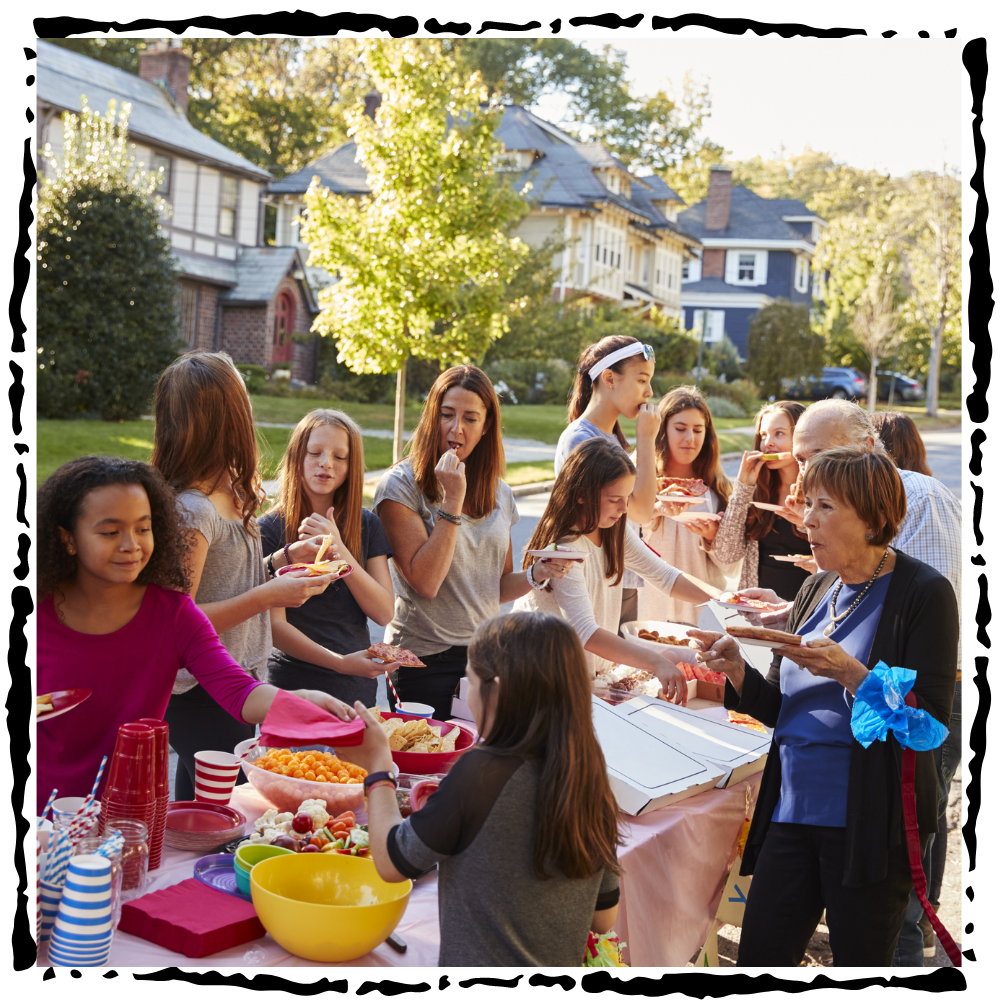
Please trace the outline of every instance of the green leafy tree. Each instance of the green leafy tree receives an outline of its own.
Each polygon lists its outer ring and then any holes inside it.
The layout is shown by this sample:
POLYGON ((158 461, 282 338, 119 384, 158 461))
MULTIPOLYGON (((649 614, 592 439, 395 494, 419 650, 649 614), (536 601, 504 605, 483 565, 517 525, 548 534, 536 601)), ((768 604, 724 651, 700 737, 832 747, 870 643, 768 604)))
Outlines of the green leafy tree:
POLYGON ((147 405, 158 374, 175 357, 179 346, 176 310, 177 284, 168 242, 158 232, 158 213, 162 203, 150 200, 159 177, 137 169, 127 140, 129 104, 118 114, 112 101, 104 118, 84 102, 80 115, 64 114, 64 154, 56 161, 49 146, 42 153, 54 168, 54 176, 43 181, 38 203, 37 250, 38 411, 42 417, 65 418, 93 413, 107 420, 138 417, 147 405))
POLYGON ((783 391, 782 380, 817 374, 822 365, 825 346, 824 338, 811 330, 808 307, 803 304, 794 304, 779 298, 759 310, 751 319, 747 341, 746 378, 758 387, 763 397, 780 397, 783 391))
POLYGON ((356 106, 347 113, 350 129, 367 170, 370 195, 356 200, 334 195, 314 181, 306 195, 308 214, 302 235, 311 247, 310 263, 338 274, 341 279, 320 294, 321 311, 312 328, 337 340, 340 360, 356 373, 397 373, 395 457, 401 456, 406 363, 410 355, 446 366, 479 358, 508 325, 507 287, 528 255, 528 246, 507 233, 528 211, 528 202, 494 168, 501 146, 494 136, 503 108, 482 103, 483 91, 478 77, 462 78, 434 40, 408 40, 400 42, 366 41, 364 58, 384 97, 375 122, 356 106))

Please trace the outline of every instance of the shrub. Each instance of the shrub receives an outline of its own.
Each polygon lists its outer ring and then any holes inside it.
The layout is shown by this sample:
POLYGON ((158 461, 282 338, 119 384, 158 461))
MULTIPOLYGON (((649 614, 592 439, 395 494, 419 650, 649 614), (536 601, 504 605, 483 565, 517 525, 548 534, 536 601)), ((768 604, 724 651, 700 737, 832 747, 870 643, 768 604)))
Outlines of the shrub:
POLYGON ((537 404, 542 403, 566 405, 572 385, 572 379, 568 366, 554 361, 525 360, 503 360, 486 363, 484 370, 494 384, 505 383, 509 390, 513 392, 519 403, 537 404))
POLYGON ((746 418, 747 414, 742 408, 731 400, 724 397, 714 396, 707 396, 707 401, 710 411, 715 418, 746 418))
POLYGON ((259 394, 263 392, 267 382, 267 370, 261 366, 240 363, 235 366, 243 378, 247 388, 248 393, 255 394, 259 394))

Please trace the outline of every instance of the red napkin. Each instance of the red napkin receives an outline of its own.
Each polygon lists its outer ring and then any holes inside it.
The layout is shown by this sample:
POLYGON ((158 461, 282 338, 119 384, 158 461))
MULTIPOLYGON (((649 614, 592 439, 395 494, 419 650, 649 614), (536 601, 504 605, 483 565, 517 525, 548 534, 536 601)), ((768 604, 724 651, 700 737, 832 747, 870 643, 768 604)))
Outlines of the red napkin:
POLYGON ((333 746, 356 746, 362 743, 365 724, 361 718, 345 723, 319 707, 280 688, 261 726, 260 746, 283 747, 319 744, 333 746))
POLYGON ((119 931, 132 934, 191 958, 200 958, 262 937, 266 932, 252 904, 207 886, 194 878, 190 878, 167 888, 150 893, 122 906, 119 931))

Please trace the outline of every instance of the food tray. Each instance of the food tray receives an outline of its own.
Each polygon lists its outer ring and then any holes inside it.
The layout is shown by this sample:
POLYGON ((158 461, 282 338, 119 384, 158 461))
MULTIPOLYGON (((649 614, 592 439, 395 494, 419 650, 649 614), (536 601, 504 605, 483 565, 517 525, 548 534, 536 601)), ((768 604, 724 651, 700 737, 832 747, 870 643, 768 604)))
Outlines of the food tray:
POLYGON ((639 638, 637 633, 641 630, 656 631, 660 633, 680 637, 685 636, 688 629, 695 628, 692 624, 665 621, 641 620, 622 624, 621 629, 623 636, 628 641, 654 647, 669 660, 675 664, 682 661, 693 663, 697 662, 697 650, 690 647, 669 645, 639 638))

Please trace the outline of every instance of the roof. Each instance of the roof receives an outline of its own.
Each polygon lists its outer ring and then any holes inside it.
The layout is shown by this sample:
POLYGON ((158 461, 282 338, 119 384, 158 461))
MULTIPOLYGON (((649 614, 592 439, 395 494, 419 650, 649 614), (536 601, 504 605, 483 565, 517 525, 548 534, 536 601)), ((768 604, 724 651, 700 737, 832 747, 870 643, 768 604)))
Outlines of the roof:
POLYGON ((178 265, 181 273, 215 283, 232 286, 237 283, 237 276, 236 263, 220 259, 209 258, 178 250, 176 246, 171 246, 171 253, 178 265))
POLYGON ((263 183, 271 179, 269 173, 200 131, 178 110, 162 88, 133 74, 48 42, 37 39, 37 95, 39 100, 78 113, 81 108, 81 95, 86 95, 91 108, 103 114, 112 98, 120 105, 127 102, 132 104, 129 126, 130 135, 168 146, 199 162, 207 162, 249 175, 263 183))
POLYGON ((802 233, 792 228, 781 216, 791 214, 810 214, 801 202, 788 199, 764 199, 742 185, 734 185, 732 189, 729 222, 725 230, 706 231, 704 223, 707 199, 678 214, 678 221, 686 230, 699 239, 705 237, 743 239, 769 239, 799 242, 805 239, 802 233))
MULTIPOLYGON (((293 267, 304 270, 304 265, 295 246, 241 247, 235 266, 237 284, 223 295, 223 303, 228 305, 243 304, 266 304, 272 299, 283 279, 293 267)), ((313 313, 317 311, 311 291, 303 278, 301 284, 309 306, 313 313)))
POLYGON ((694 281, 683 281, 681 288, 682 293, 697 292, 735 294, 744 294, 759 291, 756 287, 741 285, 727 284, 723 279, 716 277, 709 277, 694 281))
MULTIPOLYGON (((583 143, 519 105, 506 105, 496 134, 507 151, 531 151, 537 154, 533 164, 525 170, 511 173, 512 182, 520 188, 530 181, 532 186, 527 199, 540 207, 589 209, 601 203, 611 204, 631 214, 636 221, 652 230, 668 229, 696 243, 695 238, 680 225, 668 221, 654 202, 672 199, 682 200, 656 175, 641 177, 631 174, 631 197, 611 192, 598 177, 595 170, 609 168, 628 172, 624 164, 598 143, 583 143)), ((303 194, 316 174, 332 192, 343 194, 363 194, 368 192, 367 172, 356 160, 356 144, 350 141, 315 160, 300 171, 272 184, 269 190, 274 194, 303 194)))
POLYGON ((269 191, 274 194, 297 194, 306 192, 314 176, 318 175, 323 186, 338 194, 363 194, 368 192, 367 173, 363 165, 356 161, 357 146, 353 141, 349 141, 321 156, 297 172, 271 184, 269 191))

